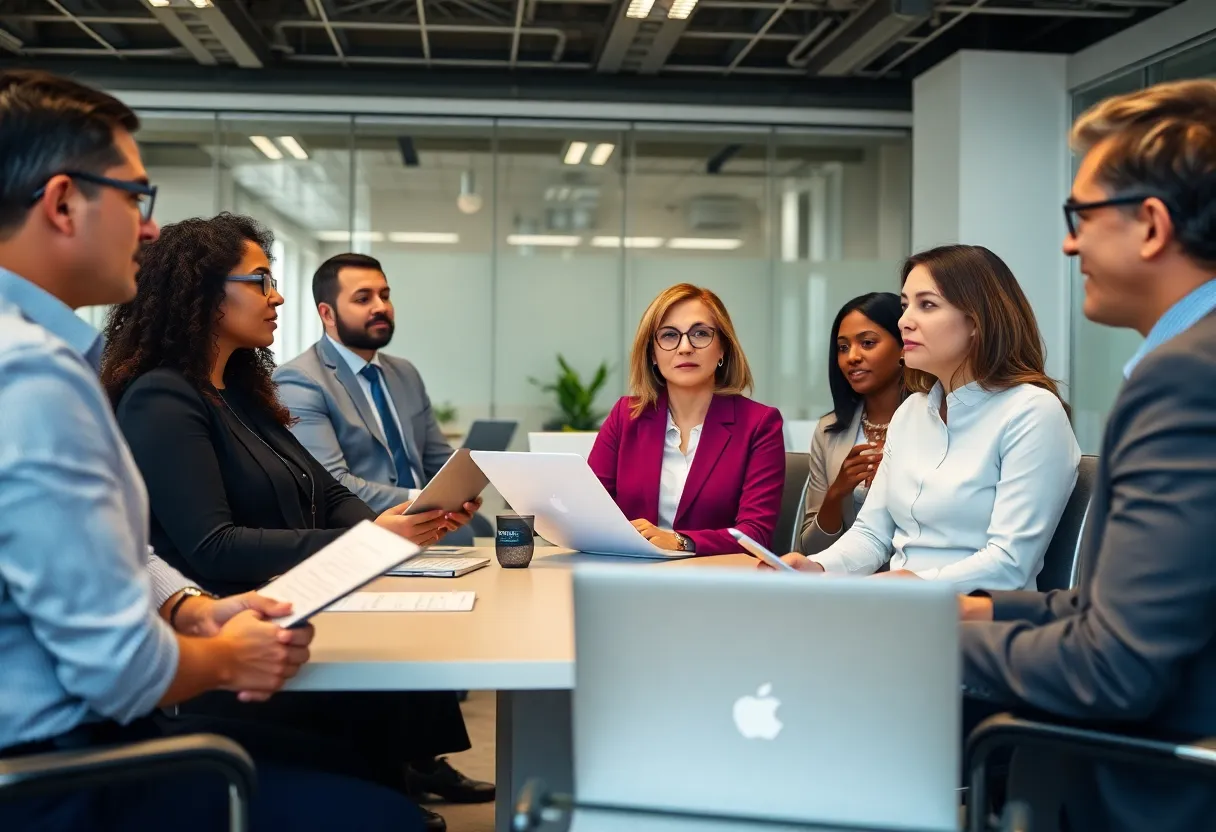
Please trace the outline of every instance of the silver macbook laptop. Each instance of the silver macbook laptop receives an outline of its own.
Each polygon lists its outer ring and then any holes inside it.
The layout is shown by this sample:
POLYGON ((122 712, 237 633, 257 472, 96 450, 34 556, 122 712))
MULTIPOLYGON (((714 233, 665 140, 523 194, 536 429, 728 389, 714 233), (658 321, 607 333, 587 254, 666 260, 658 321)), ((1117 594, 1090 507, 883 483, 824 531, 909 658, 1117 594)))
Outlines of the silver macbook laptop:
POLYGON ((555 545, 591 554, 619 555, 649 558, 669 558, 688 557, 687 553, 667 551, 652 545, 632 526, 600 482, 583 457, 577 454, 474 452, 470 455, 515 513, 535 515, 535 533, 555 545))
POLYGON ((574 573, 576 665, 573 705, 576 797, 579 803, 793 822, 920 830, 958 830, 961 720, 957 602, 949 584, 923 581, 815 577, 716 567, 639 569, 624 565, 577 566, 574 573))

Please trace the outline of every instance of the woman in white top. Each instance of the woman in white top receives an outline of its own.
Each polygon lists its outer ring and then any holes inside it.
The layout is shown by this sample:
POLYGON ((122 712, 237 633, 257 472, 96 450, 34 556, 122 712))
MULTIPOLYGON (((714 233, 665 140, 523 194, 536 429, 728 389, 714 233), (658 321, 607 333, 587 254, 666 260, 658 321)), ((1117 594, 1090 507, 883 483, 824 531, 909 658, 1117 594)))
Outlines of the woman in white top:
POLYGON ((1054 382, 1044 373, 1044 352, 1038 327, 1029 303, 1006 264, 989 250, 976 246, 953 245, 911 256, 902 269, 902 329, 908 388, 914 392, 897 411, 889 427, 881 465, 856 523, 834 544, 811 558, 793 552, 784 559, 799 570, 870 575, 890 559, 891 576, 950 581, 956 591, 1034 589, 1047 547, 1075 483, 1080 452, 1054 382))
POLYGON ((840 309, 832 326, 828 374, 834 409, 820 419, 810 444, 809 481, 798 550, 809 556, 828 548, 852 525, 875 475, 868 462, 880 460, 890 421, 907 394, 903 379, 902 338, 899 329, 901 308, 899 296, 888 292, 872 292, 850 300, 840 309))

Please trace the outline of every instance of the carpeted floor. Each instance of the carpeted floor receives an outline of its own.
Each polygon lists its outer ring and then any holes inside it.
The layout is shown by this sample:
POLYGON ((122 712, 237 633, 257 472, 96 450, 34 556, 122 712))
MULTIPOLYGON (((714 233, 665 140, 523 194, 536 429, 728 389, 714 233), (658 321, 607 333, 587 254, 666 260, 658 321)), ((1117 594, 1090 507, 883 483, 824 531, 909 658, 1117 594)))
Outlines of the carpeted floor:
MULTIPOLYGON (((495 708, 496 698, 493 691, 471 692, 463 707, 466 723, 472 746, 471 750, 450 757, 450 762, 460 771, 473 779, 495 782, 495 708)), ((429 805, 430 809, 443 815, 447 821, 450 832, 494 832, 494 803, 478 805, 457 805, 439 804, 429 805)))

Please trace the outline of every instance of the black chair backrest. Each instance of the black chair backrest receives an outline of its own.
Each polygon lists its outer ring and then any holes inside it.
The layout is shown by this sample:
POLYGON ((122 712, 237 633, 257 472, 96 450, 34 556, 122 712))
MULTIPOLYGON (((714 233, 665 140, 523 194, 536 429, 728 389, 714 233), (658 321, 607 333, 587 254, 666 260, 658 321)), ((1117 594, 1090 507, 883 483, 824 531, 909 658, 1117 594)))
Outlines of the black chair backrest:
POLYGON ((1082 530, 1087 515, 1095 481, 1098 457, 1091 455, 1083 455, 1080 460, 1077 481, 1045 554, 1043 568, 1037 579, 1037 589, 1044 592, 1055 589, 1067 589, 1075 586, 1077 571, 1077 558, 1082 530))
POLYGON ((779 555, 796 550, 797 538, 804 513, 804 500, 809 478, 809 453, 786 451, 785 479, 780 512, 772 543, 772 550, 779 555))

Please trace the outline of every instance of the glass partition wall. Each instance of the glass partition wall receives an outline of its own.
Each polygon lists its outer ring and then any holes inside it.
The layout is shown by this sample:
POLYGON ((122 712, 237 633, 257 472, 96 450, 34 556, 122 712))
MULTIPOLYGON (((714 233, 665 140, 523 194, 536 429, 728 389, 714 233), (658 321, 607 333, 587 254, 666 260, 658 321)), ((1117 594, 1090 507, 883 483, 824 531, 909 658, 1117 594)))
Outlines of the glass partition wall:
MULTIPOLYGON (((1123 368, 1144 339, 1135 331, 1106 328, 1085 319, 1082 306, 1084 298, 1083 278, 1074 257, 1072 268, 1072 347, 1070 383, 1074 427, 1083 453, 1099 453, 1104 424, 1123 380, 1123 368)), ((1074 118, 1107 97, 1134 91, 1159 82, 1216 76, 1216 37, 1205 42, 1172 52, 1144 65, 1133 67, 1079 90, 1073 91, 1072 109, 1074 118)), ((1074 158, 1074 172, 1079 160, 1074 158)))
MULTIPOLYGON (((145 111, 139 138, 151 179, 160 189, 156 218, 162 224, 224 211, 250 214, 275 232, 274 265, 285 300, 274 349, 281 363, 313 344, 322 332, 311 296, 311 275, 322 260, 342 251, 366 252, 382 262, 393 290, 398 330, 387 351, 417 363, 434 404, 446 410, 454 433, 482 416, 520 419, 516 443, 558 415, 556 399, 540 387, 556 378, 561 355, 587 382, 604 363, 610 375, 595 404, 603 413, 626 388, 628 354, 640 315, 659 290, 684 280, 711 289, 723 297, 756 377, 755 398, 780 407, 787 419, 815 419, 829 409, 830 324, 842 302, 865 291, 897 290, 898 268, 910 242, 910 140, 905 130, 811 130, 711 125, 329 115, 325 116, 145 111)), ((81 313, 99 321, 100 309, 81 313)))

